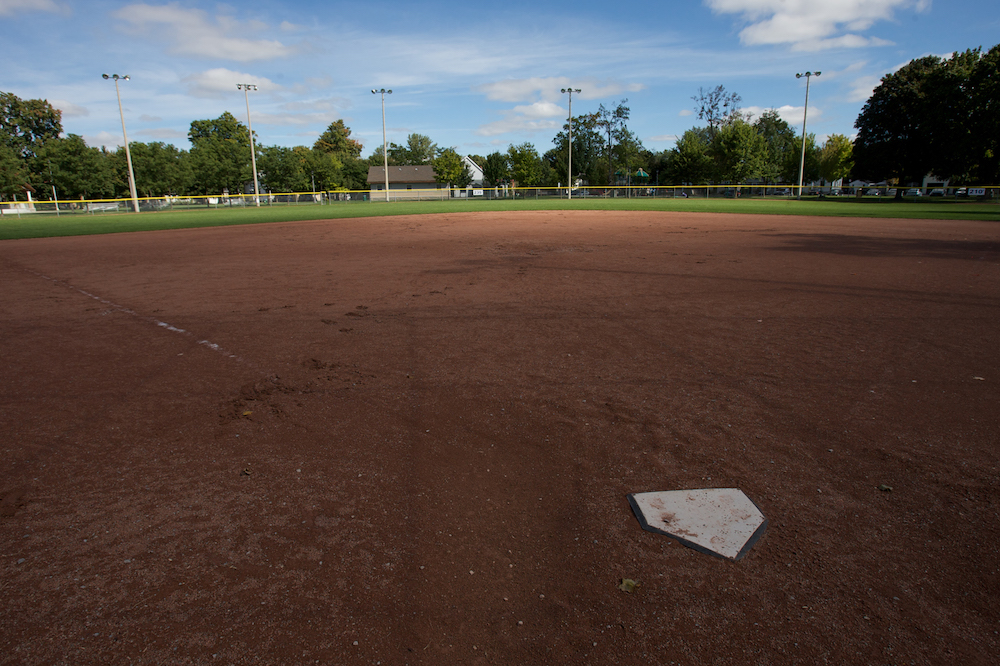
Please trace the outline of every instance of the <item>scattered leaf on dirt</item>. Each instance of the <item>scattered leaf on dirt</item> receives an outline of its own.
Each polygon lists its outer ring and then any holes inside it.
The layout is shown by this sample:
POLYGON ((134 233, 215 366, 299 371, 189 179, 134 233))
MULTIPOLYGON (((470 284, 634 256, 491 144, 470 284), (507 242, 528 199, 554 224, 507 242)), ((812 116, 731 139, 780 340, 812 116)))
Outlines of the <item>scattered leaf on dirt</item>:
POLYGON ((878 490, 885 492, 890 492, 893 490, 892 487, 885 484, 882 484, 878 486, 878 490))
POLYGON ((240 476, 250 476, 251 474, 249 468, 245 468, 241 471, 240 476))
POLYGON ((250 416, 252 413, 252 411, 245 411, 241 414, 244 416, 250 416))
POLYGON ((635 591, 636 588, 640 586, 640 583, 632 579, 624 578, 619 586, 619 589, 627 593, 631 593, 635 591))

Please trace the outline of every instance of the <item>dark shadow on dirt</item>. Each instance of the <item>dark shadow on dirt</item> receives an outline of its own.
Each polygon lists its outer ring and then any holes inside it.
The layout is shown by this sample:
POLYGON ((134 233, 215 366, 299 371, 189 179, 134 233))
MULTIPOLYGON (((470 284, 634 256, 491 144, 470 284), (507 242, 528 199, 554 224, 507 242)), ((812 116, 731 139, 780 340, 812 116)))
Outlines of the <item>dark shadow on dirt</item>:
POLYGON ((856 256, 889 257, 918 257, 942 259, 960 259, 980 261, 1000 261, 1000 241, 979 241, 890 238, 828 234, 766 234, 772 237, 783 240, 785 244, 770 248, 783 251, 812 252, 856 256))

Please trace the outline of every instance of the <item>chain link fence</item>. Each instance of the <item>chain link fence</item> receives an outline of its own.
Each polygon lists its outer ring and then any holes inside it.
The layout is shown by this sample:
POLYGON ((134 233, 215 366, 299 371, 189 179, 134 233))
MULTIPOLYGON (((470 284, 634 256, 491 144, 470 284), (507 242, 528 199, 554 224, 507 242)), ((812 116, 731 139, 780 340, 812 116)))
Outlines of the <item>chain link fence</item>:
MULTIPOLYGON (((896 188, 885 186, 870 186, 851 188, 817 187, 803 187, 800 195, 798 186, 780 185, 721 185, 578 187, 569 192, 566 187, 513 187, 509 185, 495 188, 472 187, 465 189, 434 188, 388 189, 388 201, 469 200, 578 199, 796 199, 810 200, 851 198, 868 202, 889 202, 901 198, 909 202, 939 200, 982 202, 1000 202, 1000 187, 918 188, 896 188)), ((349 191, 267 194, 257 197, 252 194, 185 197, 147 197, 137 199, 140 212, 221 208, 251 208, 259 206, 344 205, 387 201, 386 190, 355 190, 349 191)), ((132 212, 134 208, 132 198, 58 201, 54 200, 12 201, 0 202, 0 215, 103 215, 132 212)))

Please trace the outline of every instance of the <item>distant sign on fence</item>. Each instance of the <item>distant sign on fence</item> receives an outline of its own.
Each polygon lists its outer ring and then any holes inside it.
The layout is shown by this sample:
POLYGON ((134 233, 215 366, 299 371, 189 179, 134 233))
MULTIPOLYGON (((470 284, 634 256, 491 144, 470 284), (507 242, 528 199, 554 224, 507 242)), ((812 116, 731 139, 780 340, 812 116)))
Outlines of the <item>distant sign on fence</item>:
POLYGON ((970 187, 968 190, 968 194, 971 198, 971 196, 985 196, 986 192, 986 188, 974 188, 970 187))

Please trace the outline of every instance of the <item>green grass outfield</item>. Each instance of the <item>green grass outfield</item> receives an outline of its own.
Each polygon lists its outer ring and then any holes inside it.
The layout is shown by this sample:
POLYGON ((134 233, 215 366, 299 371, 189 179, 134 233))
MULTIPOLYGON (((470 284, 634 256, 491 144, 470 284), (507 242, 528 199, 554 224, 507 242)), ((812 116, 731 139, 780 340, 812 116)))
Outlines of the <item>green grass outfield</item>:
POLYGON ((156 212, 87 214, 83 213, 4 215, 0 218, 0 240, 81 235, 295 221, 397 215, 544 210, 668 211, 745 214, 1000 221, 1000 204, 950 201, 905 202, 844 199, 836 200, 748 199, 601 199, 593 198, 568 200, 551 198, 527 199, 514 200, 473 200, 461 199, 415 202, 335 202, 327 205, 307 204, 254 207, 174 209, 156 212))

